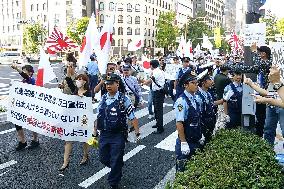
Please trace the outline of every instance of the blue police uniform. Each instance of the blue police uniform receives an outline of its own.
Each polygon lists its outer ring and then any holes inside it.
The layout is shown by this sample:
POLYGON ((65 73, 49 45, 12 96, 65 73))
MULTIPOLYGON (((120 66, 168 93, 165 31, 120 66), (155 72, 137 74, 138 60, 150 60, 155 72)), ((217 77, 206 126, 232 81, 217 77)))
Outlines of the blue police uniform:
POLYGON ((128 128, 127 123, 127 118, 131 120, 135 119, 134 108, 131 103, 130 99, 121 92, 117 92, 114 96, 110 96, 109 93, 103 95, 102 99, 98 106, 97 129, 101 131, 99 143, 100 143, 99 149, 100 161, 106 166, 111 168, 111 170, 108 177, 108 181, 111 186, 116 186, 120 182, 122 175, 123 159, 125 144, 127 137, 128 128))
POLYGON ((186 161, 195 153, 196 149, 200 148, 201 146, 199 142, 202 137, 202 135, 200 123, 200 106, 196 99, 194 95, 192 95, 185 90, 177 100, 175 104, 176 123, 177 122, 182 122, 183 124, 185 137, 186 141, 188 144, 190 149, 190 153, 187 155, 182 154, 181 149, 181 139, 177 138, 175 147, 176 159, 176 170, 179 171, 184 171, 186 161))
POLYGON ((185 90, 178 84, 182 76, 189 70, 191 69, 188 67, 184 68, 179 68, 178 72, 176 74, 175 79, 178 81, 176 87, 176 101, 183 92, 185 90))
POLYGON ((98 65, 96 61, 92 61, 88 62, 88 63, 86 67, 89 78, 89 85, 91 93, 93 98, 95 97, 94 89, 98 83, 98 76, 99 72, 98 65))
POLYGON ((215 127, 216 121, 216 111, 213 98, 209 91, 205 91, 200 88, 198 92, 196 94, 198 100, 199 98, 201 113, 201 120, 200 125, 201 123, 202 134, 204 135, 205 139, 205 143, 207 143, 211 140, 213 132, 215 127))
POLYGON ((227 102, 228 110, 228 114, 230 117, 230 122, 225 126, 228 128, 235 128, 239 126, 241 126, 242 105, 242 96, 243 90, 242 83, 238 84, 235 82, 233 82, 225 87, 224 92, 224 97, 229 91, 233 92, 233 95, 229 98, 227 102))

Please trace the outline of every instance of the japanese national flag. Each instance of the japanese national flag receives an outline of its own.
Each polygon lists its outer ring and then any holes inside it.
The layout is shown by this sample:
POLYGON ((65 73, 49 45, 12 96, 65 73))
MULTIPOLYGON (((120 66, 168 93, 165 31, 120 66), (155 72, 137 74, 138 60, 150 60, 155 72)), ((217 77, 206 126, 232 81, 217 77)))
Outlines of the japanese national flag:
POLYGON ((140 49, 144 44, 143 45, 144 41, 142 37, 139 37, 139 38, 132 40, 128 45, 128 51, 136 51, 140 49))
POLYGON ((185 55, 186 42, 183 36, 181 36, 180 41, 178 48, 176 52, 177 56, 181 57, 182 59, 185 55))
POLYGON ((192 44, 190 40, 185 44, 184 52, 184 56, 187 57, 189 57, 192 61, 193 59, 193 55, 192 44))
POLYGON ((40 59, 39 63, 37 76, 36 83, 37 86, 44 86, 44 84, 48 83, 52 80, 56 78, 56 76, 54 72, 53 73, 53 69, 50 64, 48 55, 41 49, 40 54, 40 59))
MULTIPOLYGON (((85 66, 90 60, 90 56, 93 54, 95 49, 97 49, 97 47, 99 44, 99 33, 97 29, 96 20, 96 19, 93 13, 89 21, 89 22, 85 35, 83 39, 82 44, 80 49, 79 64, 79 68, 81 68, 85 66)), ((96 51, 95 53, 97 54, 96 51)))
POLYGON ((109 61, 109 54, 111 49, 111 45, 113 32, 114 16, 110 16, 112 17, 107 17, 107 19, 101 31, 99 37, 99 46, 96 45, 95 51, 97 56, 98 66, 99 70, 101 74, 105 74, 108 61, 109 61))

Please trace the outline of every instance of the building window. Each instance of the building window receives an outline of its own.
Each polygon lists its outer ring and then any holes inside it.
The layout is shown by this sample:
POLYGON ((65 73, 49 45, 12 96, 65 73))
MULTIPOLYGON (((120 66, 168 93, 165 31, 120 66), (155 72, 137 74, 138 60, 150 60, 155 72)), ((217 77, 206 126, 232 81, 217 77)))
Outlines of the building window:
POLYGON ((140 16, 136 16, 135 19, 135 24, 140 24, 140 16))
POLYGON ((109 10, 112 11, 114 10, 114 4, 115 3, 111 2, 109 4, 109 10))
POLYGON ((145 8, 144 13, 147 13, 147 6, 145 4, 145 8))
POLYGON ((123 3, 120 3, 116 6, 118 7, 117 10, 119 11, 123 11, 123 3))
POLYGON ((115 32, 115 28, 113 26, 113 31, 112 33, 114 36, 115 32))
POLYGON ((118 29, 118 35, 123 35, 123 29, 124 28, 120 27, 118 29))
POLYGON ((132 18, 129 14, 127 17, 127 24, 132 24, 132 18))
POLYGON ((118 23, 123 23, 123 17, 124 16, 120 15, 118 17, 118 23))
POLYGON ((135 10, 136 12, 140 12, 140 5, 138 4, 135 5, 135 10))
POLYGON ((145 38, 144 43, 144 47, 148 46, 146 45, 147 41, 145 38))
POLYGON ((37 4, 36 9, 38 12, 39 10, 39 4, 37 4))
POLYGON ((34 5, 32 3, 31 5, 31 11, 35 10, 34 9, 34 5))
POLYGON ((127 29, 127 35, 132 35, 132 29, 133 28, 129 27, 127 29))
POLYGON ((43 10, 46 10, 46 3, 44 3, 43 6, 43 10))
POLYGON ((111 46, 115 46, 115 41, 116 40, 112 39, 111 44, 111 46))
POLYGON ((136 28, 135 31, 135 35, 140 35, 140 28, 136 28))
POLYGON ((105 3, 101 2, 99 4, 99 10, 102 11, 104 10, 104 4, 105 3))
POLYGON ((153 18, 152 22, 152 26, 155 26, 155 20, 153 18))
POLYGON ((47 15, 44 15, 44 22, 47 22, 47 15))
POLYGON ((151 36, 151 31, 152 30, 148 29, 148 36, 151 36))
POLYGON ((118 42, 118 46, 123 46, 123 39, 119 39, 118 42))
POLYGON ((152 36, 153 37, 155 37, 155 31, 153 29, 152 36))
POLYGON ((152 40, 152 47, 155 47, 154 40, 152 40))
POLYGON ((100 16, 100 23, 102 23, 103 25, 104 21, 104 15, 102 13, 100 16))
POLYGON ((127 12, 132 12, 132 6, 129 2, 127 5, 127 12))

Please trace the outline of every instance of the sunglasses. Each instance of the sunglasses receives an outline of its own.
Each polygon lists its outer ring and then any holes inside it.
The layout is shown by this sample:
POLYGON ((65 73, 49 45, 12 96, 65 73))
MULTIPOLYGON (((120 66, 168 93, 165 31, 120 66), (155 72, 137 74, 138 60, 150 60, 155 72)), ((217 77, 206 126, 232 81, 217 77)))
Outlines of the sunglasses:
POLYGON ((114 71, 115 69, 116 68, 112 67, 108 69, 111 71, 114 71))
POLYGON ((123 69, 123 71, 129 71, 129 69, 123 69))

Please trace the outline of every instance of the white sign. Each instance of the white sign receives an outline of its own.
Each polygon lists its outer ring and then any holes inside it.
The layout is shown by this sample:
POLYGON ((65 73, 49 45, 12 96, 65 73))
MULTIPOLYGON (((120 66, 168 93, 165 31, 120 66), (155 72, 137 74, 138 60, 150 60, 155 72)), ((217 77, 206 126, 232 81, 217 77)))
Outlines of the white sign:
POLYGON ((175 80, 176 73, 178 72, 179 68, 183 67, 182 66, 181 64, 166 64, 165 71, 165 79, 171 80, 175 80))
POLYGON ((284 42, 270 42, 271 51, 272 55, 273 64, 275 64, 279 66, 281 73, 283 79, 284 77, 284 42))
POLYGON ((253 43, 257 43, 257 46, 260 46, 265 45, 266 33, 266 23, 256 23, 252 24, 247 24, 245 25, 244 34, 244 46, 248 46, 250 47, 253 43))
POLYGON ((93 132, 94 121, 95 119, 93 112, 92 103, 90 98, 64 94, 58 90, 54 89, 49 89, 32 85, 19 82, 13 82, 10 88, 10 98, 8 114, 8 120, 15 124, 22 126, 25 128, 35 132, 49 137, 61 139, 67 141, 76 141, 85 142, 89 140, 93 132))

